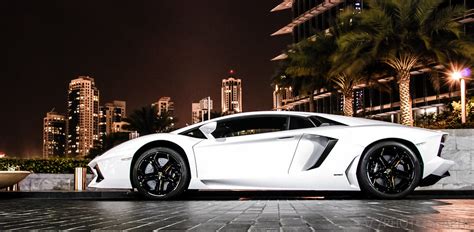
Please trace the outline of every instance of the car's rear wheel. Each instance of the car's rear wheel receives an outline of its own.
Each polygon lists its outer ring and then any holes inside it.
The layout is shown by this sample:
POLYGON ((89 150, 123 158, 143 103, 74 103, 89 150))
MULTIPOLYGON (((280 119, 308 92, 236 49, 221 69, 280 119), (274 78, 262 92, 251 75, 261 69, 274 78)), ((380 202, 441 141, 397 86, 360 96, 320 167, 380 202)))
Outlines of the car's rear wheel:
POLYGON ((376 144, 369 148, 360 160, 357 172, 359 183, 361 190, 375 197, 386 199, 397 199, 402 198, 411 193, 418 184, 421 178, 421 167, 420 162, 416 154, 410 148, 403 144, 395 141, 385 141, 376 144))
POLYGON ((183 158, 179 153, 169 148, 163 147, 157 147, 146 151, 140 155, 134 164, 132 172, 132 180, 135 187, 136 187, 140 194, 149 199, 157 199, 161 200, 173 198, 185 191, 188 185, 190 177, 189 170, 185 160, 183 158))

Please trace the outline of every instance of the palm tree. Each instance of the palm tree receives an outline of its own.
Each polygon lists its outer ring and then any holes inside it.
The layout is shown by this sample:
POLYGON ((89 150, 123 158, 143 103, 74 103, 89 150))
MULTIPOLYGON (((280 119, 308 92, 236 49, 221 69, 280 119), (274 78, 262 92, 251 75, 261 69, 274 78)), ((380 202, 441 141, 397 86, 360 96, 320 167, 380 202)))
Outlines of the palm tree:
POLYGON ((314 92, 318 89, 327 88, 330 86, 328 77, 331 66, 330 56, 336 49, 336 44, 334 39, 331 35, 327 35, 323 33, 319 33, 312 38, 304 40, 290 47, 287 53, 288 57, 288 64, 285 71, 286 75, 294 79, 293 84, 300 88, 293 88, 301 93, 306 93, 309 97, 309 112, 315 112, 315 105, 313 97, 314 92))
POLYGON ((289 59, 283 59, 278 62, 278 65, 274 74, 272 77, 272 82, 271 84, 272 88, 279 87, 294 87, 293 84, 293 78, 289 77, 286 71, 289 65, 289 59))
POLYGON ((124 127, 126 130, 137 131, 140 135, 144 135, 151 134, 159 132, 166 132, 170 131, 173 127, 175 122, 176 122, 176 118, 172 117, 168 112, 163 112, 159 115, 155 107, 149 106, 145 106, 135 111, 127 118, 123 120, 130 124, 124 127))
POLYGON ((156 120, 156 132, 164 133, 169 132, 173 130, 176 122, 177 122, 177 118, 173 116, 170 112, 166 111, 162 111, 161 114, 158 114, 156 120))
POLYGON ((336 49, 331 56, 332 66, 330 73, 330 79, 342 93, 343 99, 343 114, 346 116, 353 116, 354 112, 353 106, 354 96, 354 89, 357 85, 365 83, 369 84, 379 83, 376 81, 372 80, 373 74, 375 70, 374 67, 367 64, 359 65, 357 70, 352 70, 348 68, 352 62, 357 62, 352 58, 355 58, 348 53, 340 52, 339 45, 339 38, 346 33, 350 32, 353 28, 352 18, 354 14, 352 9, 346 11, 339 15, 334 25, 331 29, 336 45, 336 49))
POLYGON ((355 70, 367 64, 378 62, 385 63, 395 71, 400 93, 400 107, 402 124, 413 126, 410 90, 410 73, 416 65, 422 64, 426 65, 438 62, 444 63, 454 56, 468 57, 474 55, 474 46, 468 41, 463 39, 461 25, 454 19, 463 15, 465 9, 459 6, 452 7, 443 5, 444 0, 386 0, 382 1, 368 0, 366 5, 368 9, 357 15, 353 15, 351 22, 355 28, 341 36, 338 41, 340 51, 351 55, 353 59, 347 70, 355 70))
POLYGON ((352 118, 354 111, 353 106, 353 102, 354 98, 353 89, 356 85, 362 81, 364 77, 360 75, 352 75, 350 76, 343 73, 342 74, 336 75, 331 78, 333 83, 335 83, 338 88, 342 93, 343 97, 343 114, 346 116, 351 116, 352 118))
MULTIPOLYGON (((353 116, 354 112, 353 107, 354 92, 353 90, 356 85, 364 83, 372 85, 377 82, 372 81, 376 69, 368 64, 363 66, 358 70, 346 70, 347 66, 346 64, 351 62, 350 58, 344 53, 337 53, 338 49, 338 37, 352 29, 351 18, 353 15, 351 11, 350 14, 346 13, 341 15, 335 22, 328 32, 316 34, 312 39, 306 40, 297 44, 288 52, 289 62, 286 62, 287 67, 285 71, 289 75, 297 77, 305 77, 301 82, 293 82, 293 85, 301 86, 295 90, 307 89, 311 97, 315 89, 324 88, 327 90, 336 89, 343 93, 343 112, 345 116, 353 116)), ((279 82, 286 82, 280 79, 279 82)), ((309 106, 314 106, 314 103, 309 106)))

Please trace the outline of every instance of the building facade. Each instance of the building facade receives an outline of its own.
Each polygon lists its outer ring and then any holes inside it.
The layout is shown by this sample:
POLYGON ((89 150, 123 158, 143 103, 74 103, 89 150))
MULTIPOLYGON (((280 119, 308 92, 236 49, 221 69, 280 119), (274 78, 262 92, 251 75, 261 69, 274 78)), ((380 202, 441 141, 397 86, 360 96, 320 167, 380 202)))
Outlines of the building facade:
POLYGON ((152 107, 155 107, 157 111, 157 114, 160 115, 164 112, 166 111, 167 112, 171 115, 174 115, 174 103, 171 99, 171 97, 169 97, 163 96, 165 97, 160 97, 158 101, 154 103, 152 103, 152 107))
POLYGON ((192 124, 200 122, 209 119, 207 118, 209 114, 213 109, 213 103, 212 98, 209 97, 201 99, 198 103, 192 103, 192 124))
POLYGON ((99 91, 96 86, 93 78, 86 76, 79 76, 78 78, 71 81, 69 85, 68 95, 67 116, 67 151, 66 155, 72 157, 83 157, 87 155, 90 149, 99 144, 99 91))
POLYGON ((43 120, 43 158, 47 159, 53 157, 60 157, 65 155, 66 147, 66 118, 64 115, 53 112, 48 112, 43 120))
POLYGON ((241 79, 235 77, 233 69, 231 70, 228 77, 222 80, 221 89, 221 109, 223 114, 230 114, 242 112, 242 83, 241 79))
POLYGON ((200 104, 198 103, 192 103, 192 118, 191 123, 193 124, 197 123, 201 121, 201 115, 200 104))
MULTIPOLYGON (((363 13, 364 5, 364 0, 283 0, 279 5, 272 9, 272 12, 283 10, 292 10, 292 21, 271 35, 273 36, 287 34, 291 34, 294 44, 319 32, 327 30, 338 14, 347 7, 351 7, 358 13, 363 13)), ((459 99, 460 94, 459 85, 448 86, 440 83, 441 88, 437 91, 433 87, 430 75, 422 68, 411 72, 411 94, 414 119, 423 114, 439 112, 445 109, 446 104, 459 99)), ((362 85, 355 88, 354 95, 354 112, 356 116, 371 117, 393 122, 400 122, 399 113, 400 107, 398 91, 393 91, 388 92, 381 89, 371 88, 362 85)), ((276 86, 273 95, 273 110, 286 110, 309 111, 309 97, 294 95, 290 89, 276 86)), ((317 112, 336 114, 342 114, 342 97, 340 93, 327 91, 323 89, 314 92, 315 108, 317 112)), ((463 24, 467 36, 474 35, 474 0, 448 0, 446 4, 460 4, 470 9, 466 15, 457 20, 463 24)), ((394 78, 386 78, 378 81, 384 82, 395 90, 399 87, 394 78)), ((474 94, 474 81, 470 81, 467 86, 468 96, 474 94)), ((285 59, 287 57, 283 54, 276 56, 273 60, 285 59)))
POLYGON ((113 124, 121 123, 126 116, 126 101, 121 101, 115 100, 111 103, 107 103, 103 106, 100 107, 99 116, 100 117, 99 130, 100 137, 106 136, 111 134, 117 132, 117 127, 113 124))
POLYGON ((118 122, 113 122, 112 124, 111 133, 120 133, 124 132, 129 133, 132 131, 126 129, 126 126, 130 125, 129 124, 129 123, 122 121, 118 122))

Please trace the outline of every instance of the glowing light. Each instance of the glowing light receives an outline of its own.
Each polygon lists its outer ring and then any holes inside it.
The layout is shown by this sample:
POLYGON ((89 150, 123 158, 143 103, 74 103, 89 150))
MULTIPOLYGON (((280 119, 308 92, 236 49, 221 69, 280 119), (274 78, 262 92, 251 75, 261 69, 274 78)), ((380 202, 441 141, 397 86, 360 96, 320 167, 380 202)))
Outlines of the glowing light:
POLYGON ((462 73, 458 71, 455 71, 451 73, 451 78, 455 80, 458 80, 462 78, 463 77, 462 73))
POLYGON ((460 85, 461 105, 461 122, 462 124, 466 123, 466 77, 469 77, 471 73, 469 69, 467 68, 460 68, 453 65, 452 66, 452 71, 450 75, 452 79, 452 80, 456 81, 460 80, 460 85))

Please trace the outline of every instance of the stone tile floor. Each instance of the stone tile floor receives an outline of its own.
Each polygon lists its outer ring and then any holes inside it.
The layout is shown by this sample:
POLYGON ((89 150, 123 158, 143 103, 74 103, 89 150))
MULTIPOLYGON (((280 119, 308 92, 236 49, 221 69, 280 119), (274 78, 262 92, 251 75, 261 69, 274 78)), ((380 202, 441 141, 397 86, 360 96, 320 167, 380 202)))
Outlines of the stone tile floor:
POLYGON ((351 200, 297 199, 253 200, 249 199, 233 200, 185 200, 177 201, 99 200, 35 199, 0 199, 0 230, 118 230, 149 231, 153 230, 174 231, 306 231, 333 230, 359 231, 450 230, 474 230, 474 199, 413 199, 388 201, 365 199, 351 200))

